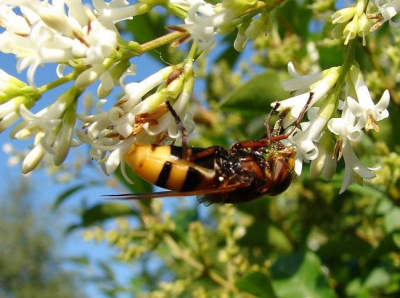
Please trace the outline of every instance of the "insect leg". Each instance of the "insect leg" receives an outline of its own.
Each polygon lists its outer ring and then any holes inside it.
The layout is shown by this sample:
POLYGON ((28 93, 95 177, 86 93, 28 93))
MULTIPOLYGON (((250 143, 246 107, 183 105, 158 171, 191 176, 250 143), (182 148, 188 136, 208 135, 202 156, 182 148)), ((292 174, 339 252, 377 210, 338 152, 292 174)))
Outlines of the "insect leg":
POLYGON ((273 114, 274 113, 276 112, 280 105, 281 104, 277 101, 276 100, 275 105, 271 110, 268 115, 265 122, 264 121, 264 126, 266 130, 266 132, 263 136, 262 139, 266 138, 266 139, 270 140, 271 138, 271 132, 269 124, 271 118, 273 114))
POLYGON ((180 130, 182 137, 182 157, 183 159, 187 159, 188 157, 188 145, 187 147, 188 137, 187 132, 184 126, 182 121, 179 116, 173 108, 170 102, 168 101, 165 102, 170 112, 174 118, 179 130, 180 130))
POLYGON ((236 143, 231 146, 231 150, 237 150, 241 148, 257 148, 269 146, 271 143, 271 130, 269 125, 270 119, 271 119, 273 114, 276 112, 280 105, 281 104, 277 101, 274 106, 269 113, 264 124, 265 130, 266 128, 266 133, 262 136, 260 140, 255 140, 257 141, 251 140, 243 141, 236 143))
POLYGON ((271 137, 271 142, 277 142, 288 138, 294 131, 299 125, 303 118, 312 100, 314 93, 312 92, 311 91, 308 99, 305 105, 301 111, 293 126, 286 134, 280 135, 275 136, 271 137))
MULTIPOLYGON (((272 143, 280 141, 288 138, 294 131, 298 126, 303 118, 310 104, 313 97, 313 93, 311 92, 306 104, 301 111, 293 126, 288 133, 281 135, 276 135, 273 133, 271 136, 271 132, 267 121, 264 125, 267 129, 266 134, 259 140, 248 141, 244 141, 236 143, 232 145, 231 150, 237 150, 243 148, 258 148, 270 146, 272 143)), ((278 131, 282 128, 283 120, 287 114, 289 110, 286 109, 280 113, 276 124, 274 127, 274 133, 277 129, 278 131)), ((271 111, 266 120, 269 121, 272 114, 275 110, 276 105, 271 111)))

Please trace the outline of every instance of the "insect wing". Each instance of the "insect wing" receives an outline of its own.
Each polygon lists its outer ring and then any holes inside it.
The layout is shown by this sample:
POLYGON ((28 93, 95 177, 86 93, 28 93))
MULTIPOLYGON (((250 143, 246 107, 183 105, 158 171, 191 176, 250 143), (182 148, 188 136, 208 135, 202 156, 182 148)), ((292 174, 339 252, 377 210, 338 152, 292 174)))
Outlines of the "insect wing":
POLYGON ((228 193, 233 191, 240 187, 244 186, 244 184, 235 184, 219 188, 213 189, 198 190, 182 192, 174 191, 166 191, 151 193, 126 194, 108 195, 104 195, 110 199, 131 200, 150 199, 156 198, 171 197, 194 196, 204 195, 211 194, 217 194, 228 193))

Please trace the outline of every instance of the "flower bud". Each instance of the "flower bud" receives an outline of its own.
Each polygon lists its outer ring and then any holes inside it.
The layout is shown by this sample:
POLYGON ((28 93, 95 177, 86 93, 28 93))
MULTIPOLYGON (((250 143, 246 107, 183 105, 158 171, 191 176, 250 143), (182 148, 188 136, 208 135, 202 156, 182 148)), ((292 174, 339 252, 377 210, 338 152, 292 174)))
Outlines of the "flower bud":
POLYGON ((101 64, 97 64, 81 73, 77 78, 74 85, 77 88, 85 88, 90 85, 94 82, 102 75, 103 75, 106 70, 104 66, 101 64))
POLYGON ((358 36, 362 37, 363 39, 363 46, 367 45, 366 44, 366 42, 365 37, 369 34, 370 30, 370 26, 371 28, 369 21, 364 13, 359 19, 358 24, 358 36))
POLYGON ((337 164, 335 159, 333 159, 333 151, 335 143, 333 142, 332 135, 329 131, 325 131, 320 141, 318 148, 318 155, 316 159, 311 162, 311 168, 310 166, 311 174, 311 178, 315 178, 322 174, 323 178, 327 180, 331 179, 336 171, 337 164))
POLYGON ((354 7, 346 7, 348 8, 344 8, 337 11, 331 16, 332 22, 332 24, 340 23, 344 23, 347 22, 353 18, 356 12, 356 8, 354 7))
POLYGON ((28 154, 25 158, 22 163, 22 172, 23 174, 27 174, 36 168, 39 164, 45 155, 46 152, 40 142, 40 140, 43 136, 43 134, 41 133, 37 135, 35 142, 36 143, 34 147, 28 154))
POLYGON ((347 45, 350 39, 354 39, 357 35, 358 31, 358 17, 359 16, 355 15, 352 21, 347 24, 343 32, 343 34, 346 38, 344 44, 347 45))
POLYGON ((70 148, 75 125, 76 115, 76 101, 73 105, 72 103, 69 108, 65 112, 61 129, 57 135, 57 139, 54 145, 54 163, 57 167, 63 163, 67 156, 70 148))
POLYGON ((100 78, 101 82, 97 90, 97 94, 100 99, 107 97, 112 91, 116 83, 124 72, 129 68, 131 64, 130 64, 129 60, 123 60, 113 67, 109 72, 109 78, 111 78, 112 79, 106 82, 101 79, 100 78))

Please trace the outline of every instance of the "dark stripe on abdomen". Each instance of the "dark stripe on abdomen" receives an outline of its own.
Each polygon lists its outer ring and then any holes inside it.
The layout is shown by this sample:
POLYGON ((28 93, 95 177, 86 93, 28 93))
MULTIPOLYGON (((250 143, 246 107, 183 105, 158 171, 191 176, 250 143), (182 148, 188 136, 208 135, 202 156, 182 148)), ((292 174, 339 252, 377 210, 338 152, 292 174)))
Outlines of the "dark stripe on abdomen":
POLYGON ((185 191, 189 191, 193 190, 201 183, 204 176, 201 172, 196 169, 192 167, 189 167, 187 173, 184 183, 181 190, 182 192, 185 191))
POLYGON ((165 162, 161 171, 155 184, 156 185, 160 187, 166 188, 166 184, 170 174, 172 166, 171 162, 167 162, 169 161, 165 162))

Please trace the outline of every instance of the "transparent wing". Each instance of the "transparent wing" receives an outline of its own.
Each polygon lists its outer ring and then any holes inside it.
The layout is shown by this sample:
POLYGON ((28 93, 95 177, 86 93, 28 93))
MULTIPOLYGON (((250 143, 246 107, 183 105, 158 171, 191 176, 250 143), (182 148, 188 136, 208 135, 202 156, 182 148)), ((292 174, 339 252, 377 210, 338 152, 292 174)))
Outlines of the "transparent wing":
POLYGON ((151 199, 156 198, 171 197, 194 196, 204 195, 211 194, 222 194, 231 192, 235 190, 239 187, 241 187, 245 184, 236 184, 218 188, 212 189, 198 190, 182 192, 174 191, 166 191, 150 193, 127 194, 107 195, 104 196, 109 199, 130 200, 151 199))

